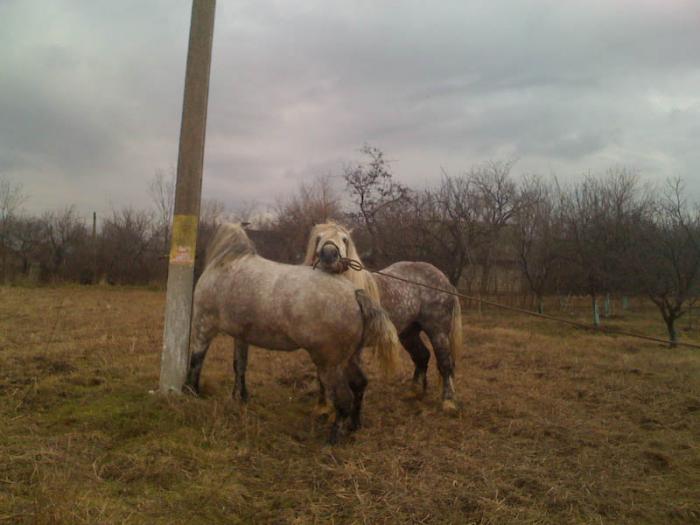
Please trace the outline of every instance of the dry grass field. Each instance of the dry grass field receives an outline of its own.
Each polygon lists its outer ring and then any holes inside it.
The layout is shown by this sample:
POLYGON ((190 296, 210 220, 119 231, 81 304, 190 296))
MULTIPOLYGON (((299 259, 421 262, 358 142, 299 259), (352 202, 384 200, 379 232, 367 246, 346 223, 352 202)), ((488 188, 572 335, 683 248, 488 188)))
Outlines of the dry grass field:
MULTIPOLYGON (((487 310, 481 316, 465 308, 465 347, 458 359, 457 383, 460 411, 452 418, 439 412, 437 375, 431 362, 430 393, 423 401, 408 398, 409 358, 399 379, 384 383, 369 362, 370 382, 366 398, 363 429, 334 448, 325 447, 326 427, 310 416, 315 397, 314 371, 305 353, 282 354, 253 349, 249 371, 251 400, 247 409, 230 400, 232 345, 226 337, 216 340, 203 372, 204 396, 164 398, 148 392, 157 387, 164 293, 137 289, 63 287, 47 289, 0 288, 0 523, 515 523, 700 523, 700 352, 686 349, 671 350, 649 342, 594 334, 529 318, 487 310)), ((636 309, 610 321, 613 325, 664 335, 655 311, 636 309)), ((700 333, 682 334, 697 341, 700 333)))

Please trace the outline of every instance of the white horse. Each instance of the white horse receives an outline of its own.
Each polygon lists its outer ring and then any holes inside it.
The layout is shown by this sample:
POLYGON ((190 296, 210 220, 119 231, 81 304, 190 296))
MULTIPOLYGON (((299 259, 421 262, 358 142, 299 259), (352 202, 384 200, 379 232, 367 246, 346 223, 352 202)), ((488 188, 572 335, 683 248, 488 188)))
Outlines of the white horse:
POLYGON ((194 290, 193 345, 187 384, 193 391, 198 392, 201 369, 211 340, 221 332, 235 337, 235 382, 233 396, 238 392, 244 402, 248 397, 245 380, 248 345, 252 344, 269 350, 290 351, 305 348, 318 369, 318 375, 335 408, 336 416, 329 437, 331 443, 336 442, 340 428, 349 417, 350 432, 359 426, 362 401, 367 379, 361 368, 358 353, 363 346, 375 346, 383 368, 391 369, 397 358, 398 340, 395 328, 382 308, 364 292, 356 289, 352 284, 304 266, 282 264, 265 259, 257 255, 253 244, 239 225, 223 224, 217 230, 208 247, 204 270, 194 290))
MULTIPOLYGON (((458 297, 433 289, 408 283, 364 270, 357 271, 349 268, 344 259, 361 261, 349 230, 334 222, 315 225, 310 232, 304 263, 332 274, 340 274, 360 289, 366 290, 370 297, 380 302, 396 327, 401 342, 410 355, 415 365, 413 380, 415 393, 419 396, 424 395, 427 387, 427 368, 431 354, 419 335, 424 332, 432 345, 443 384, 442 401, 443 409, 448 412, 456 410, 454 399, 454 376, 455 356, 462 347, 462 331, 461 308, 458 297)), ((381 273, 416 282, 443 290, 456 291, 444 274, 430 263, 402 261, 383 269, 381 273)), ((319 401, 320 406, 325 402, 323 392, 319 401)))

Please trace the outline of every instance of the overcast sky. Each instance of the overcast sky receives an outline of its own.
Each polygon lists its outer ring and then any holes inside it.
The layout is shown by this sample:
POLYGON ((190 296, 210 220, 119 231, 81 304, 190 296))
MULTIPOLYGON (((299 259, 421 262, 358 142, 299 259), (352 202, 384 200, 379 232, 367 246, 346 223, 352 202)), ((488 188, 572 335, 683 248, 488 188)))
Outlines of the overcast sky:
MULTIPOLYGON (((357 161, 364 142, 379 147, 393 162, 394 175, 408 185, 421 186, 439 181, 442 168, 455 175, 482 161, 517 159, 514 173, 553 173, 566 181, 621 165, 637 170, 646 181, 683 176, 693 197, 700 195, 700 6, 698 0, 465 1, 218 1, 216 17, 205 159, 204 196, 219 198, 232 207, 245 200, 271 204, 276 196, 293 190, 300 180, 324 173, 340 174, 344 163, 357 161)), ((138 207, 150 205, 146 187, 155 170, 175 167, 191 3, 183 0, 35 0, 0 0, 0 173, 25 186, 28 211, 53 210, 74 202, 81 212, 131 204, 138 207)))

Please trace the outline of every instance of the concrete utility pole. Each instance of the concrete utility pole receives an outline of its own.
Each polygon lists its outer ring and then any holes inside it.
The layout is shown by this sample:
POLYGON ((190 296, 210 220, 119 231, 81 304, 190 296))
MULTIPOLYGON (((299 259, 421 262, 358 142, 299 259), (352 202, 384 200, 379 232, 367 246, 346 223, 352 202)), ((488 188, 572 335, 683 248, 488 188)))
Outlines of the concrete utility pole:
POLYGON ((173 217, 166 301, 163 349, 161 361, 160 393, 181 392, 188 369, 190 329, 192 310, 193 280, 197 234, 199 218, 208 93, 215 8, 215 0, 193 0, 185 82, 183 108, 179 147, 174 213, 173 217))

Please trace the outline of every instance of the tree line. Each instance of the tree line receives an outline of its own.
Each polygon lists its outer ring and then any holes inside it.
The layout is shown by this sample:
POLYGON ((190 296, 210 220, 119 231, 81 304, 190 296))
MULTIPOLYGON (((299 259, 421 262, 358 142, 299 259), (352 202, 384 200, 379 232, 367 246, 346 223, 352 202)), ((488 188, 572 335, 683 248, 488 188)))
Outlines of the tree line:
MULTIPOLYGON (((609 296, 646 296, 658 307, 672 341, 677 339, 675 323, 696 302, 700 289, 700 207, 687 199, 682 179, 671 179, 660 185, 645 184, 632 170, 619 167, 598 175, 588 174, 567 185, 554 178, 534 175, 514 176, 512 162, 489 162, 455 175, 444 172, 438 184, 421 190, 399 183, 381 149, 364 146, 362 161, 344 168, 340 178, 346 191, 337 190, 330 175, 300 184, 295 193, 282 197, 265 214, 253 206, 241 207, 227 218, 252 223, 251 235, 265 256, 285 262, 299 263, 311 226, 333 218, 353 227, 353 237, 367 266, 378 269, 398 260, 424 260, 437 266, 461 289, 474 294, 512 293, 515 280, 519 291, 529 293, 541 312, 547 295, 588 295, 594 312, 601 298, 609 296)), ((172 176, 156 173, 148 189, 153 203, 151 209, 116 208, 94 228, 71 207, 34 216, 21 212, 26 197, 20 186, 0 177, 0 248, 3 281, 29 279, 48 281, 105 282, 115 284, 164 283, 167 271, 167 258, 174 191, 172 176)), ((205 200, 202 207, 198 254, 202 252, 218 218, 226 211, 222 202, 205 200)))

